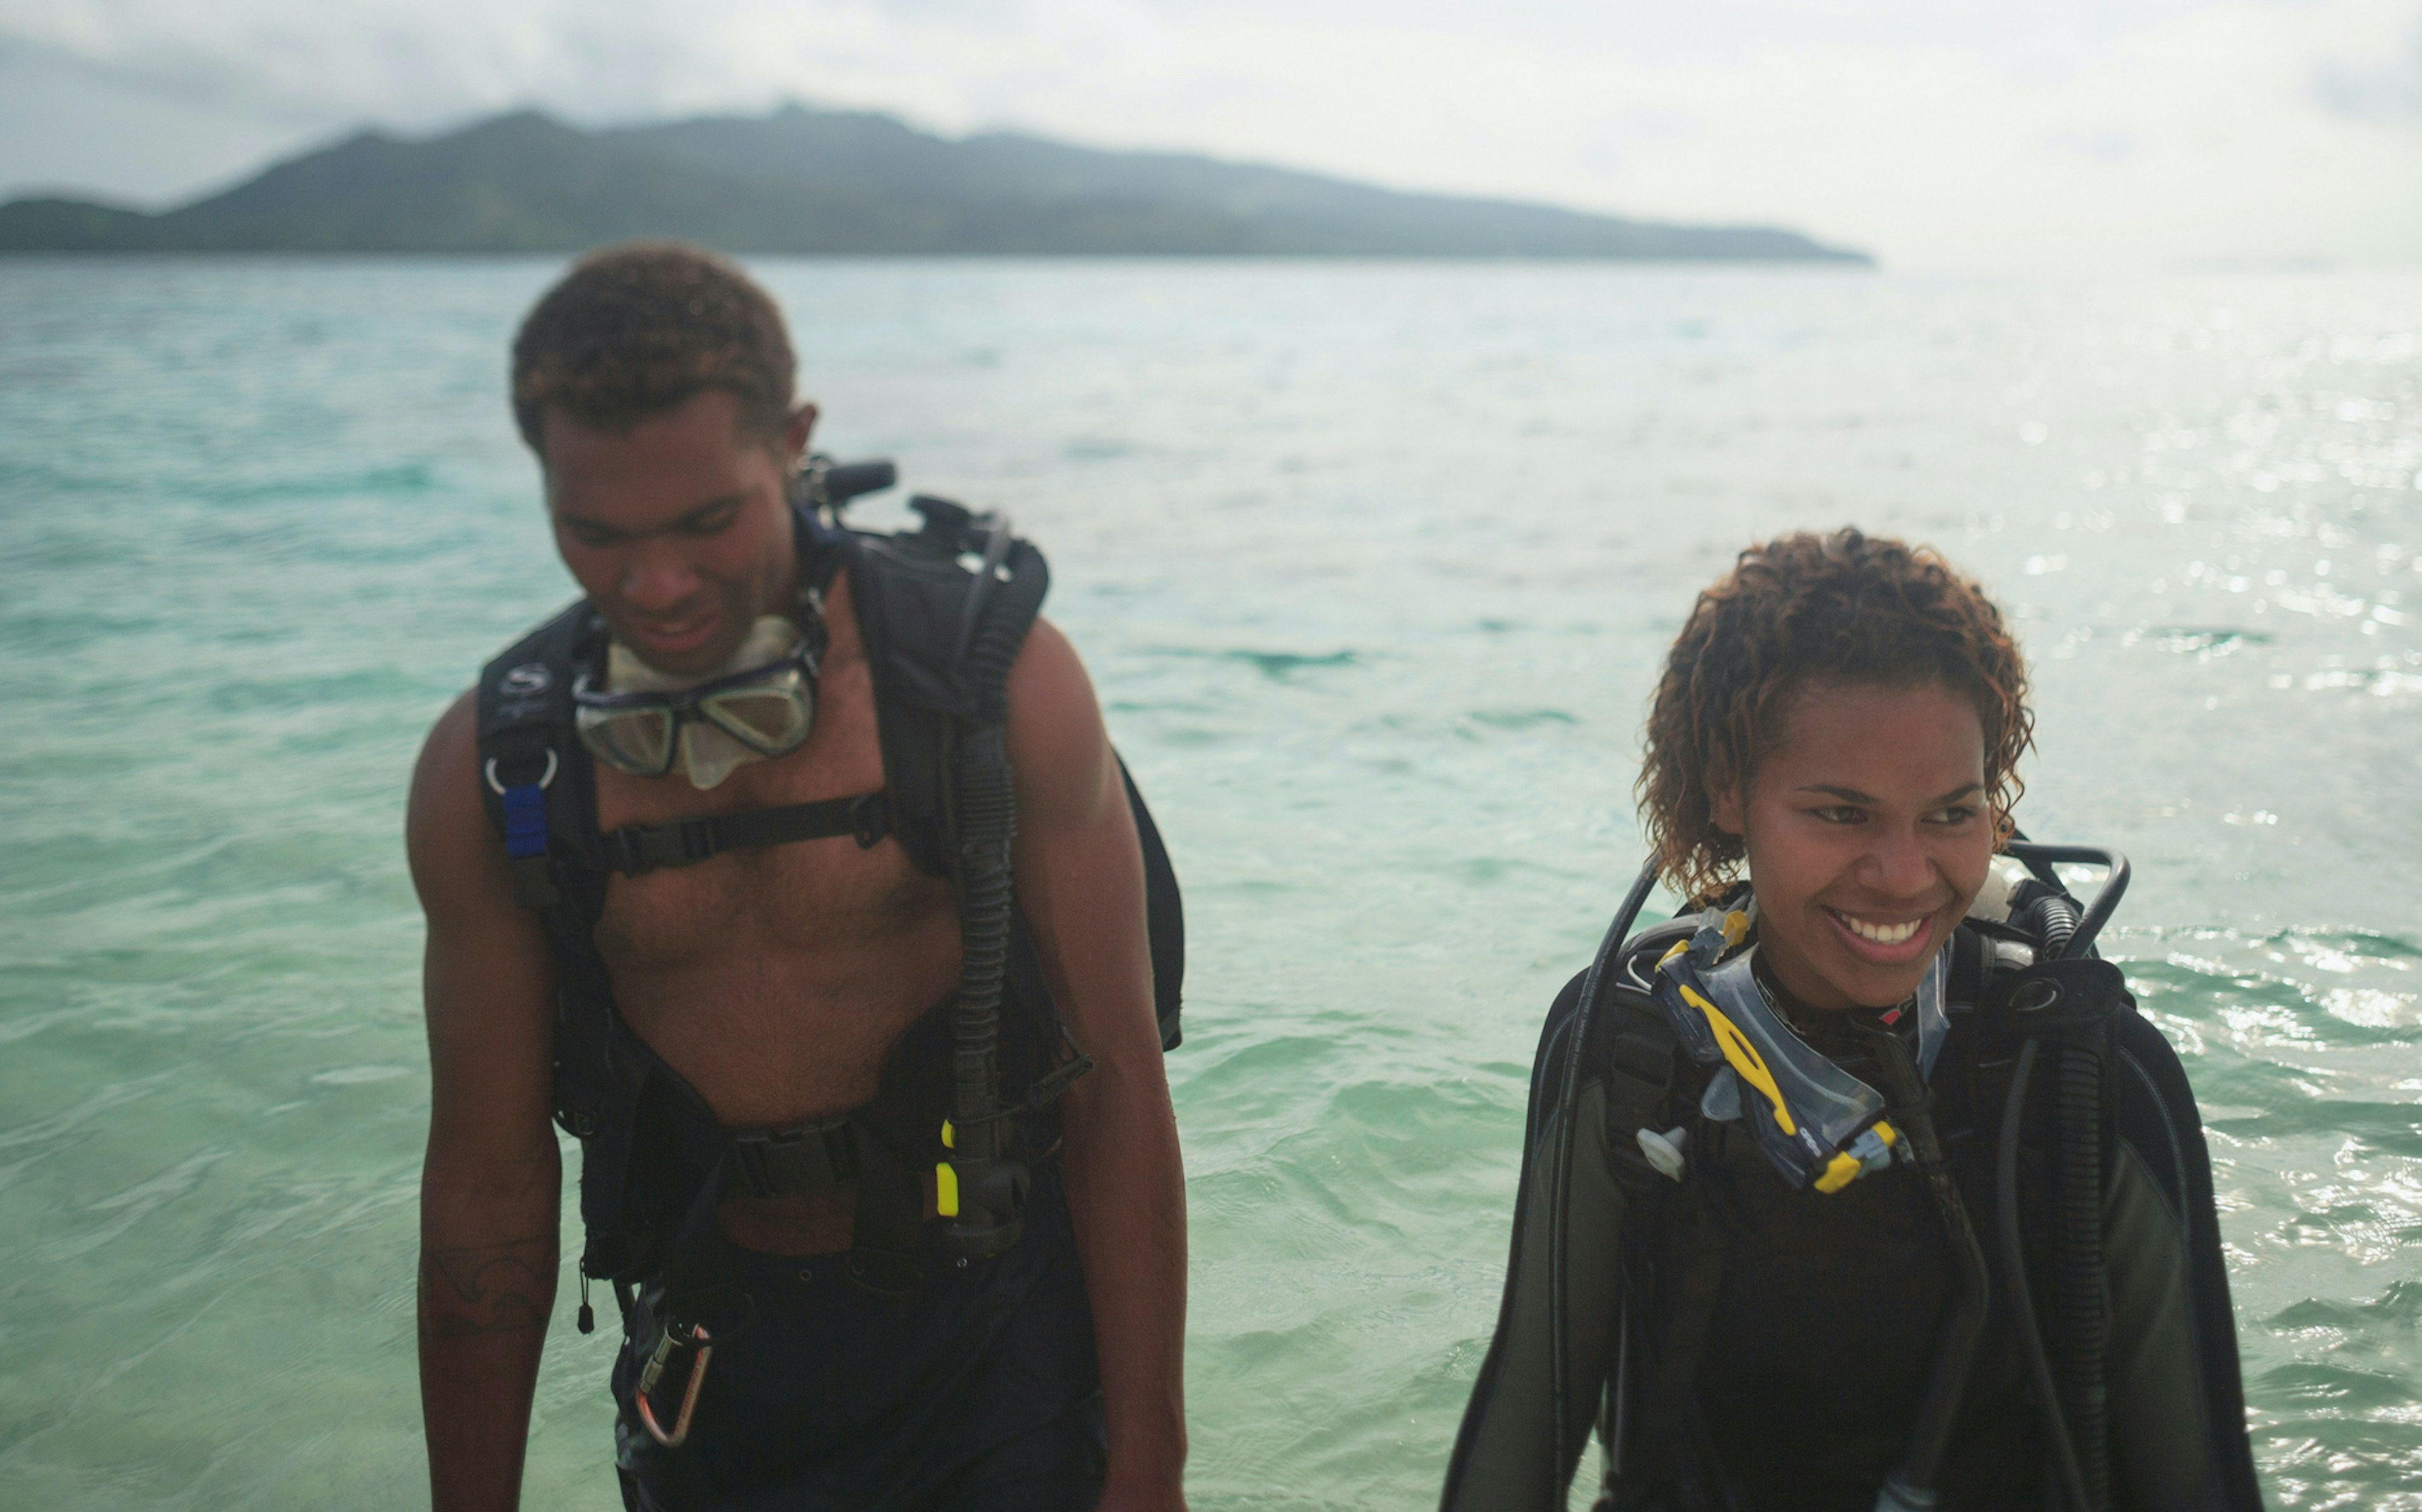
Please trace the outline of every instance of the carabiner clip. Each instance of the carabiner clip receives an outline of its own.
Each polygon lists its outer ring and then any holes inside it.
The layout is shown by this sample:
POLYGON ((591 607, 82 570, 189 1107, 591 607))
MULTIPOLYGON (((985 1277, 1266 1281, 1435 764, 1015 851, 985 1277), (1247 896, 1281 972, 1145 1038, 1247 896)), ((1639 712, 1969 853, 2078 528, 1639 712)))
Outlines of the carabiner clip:
POLYGON ((644 1430, 657 1442, 667 1448, 679 1448, 687 1440, 693 1416, 713 1352, 710 1333, 703 1324, 691 1325, 688 1338, 678 1337, 670 1325, 639 1377, 634 1401, 644 1430), (658 1424, 650 1397, 675 1349, 697 1349, 696 1359, 691 1362, 674 1425, 668 1432, 658 1424))

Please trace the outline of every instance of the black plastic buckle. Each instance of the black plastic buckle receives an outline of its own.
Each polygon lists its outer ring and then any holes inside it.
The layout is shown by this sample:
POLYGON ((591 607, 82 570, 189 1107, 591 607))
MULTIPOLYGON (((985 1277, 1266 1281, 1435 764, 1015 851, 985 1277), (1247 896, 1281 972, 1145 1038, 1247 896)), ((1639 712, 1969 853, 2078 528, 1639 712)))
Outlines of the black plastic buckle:
POLYGON ((857 1181, 860 1170, 855 1131, 845 1117, 778 1130, 748 1130, 732 1135, 731 1146, 735 1168, 744 1188, 759 1199, 796 1196, 832 1190, 857 1181))
POLYGON ((677 867, 697 865, 719 852, 714 818, 705 817, 689 817, 656 825, 634 826, 606 836, 611 868, 634 876, 663 867, 677 867))
POLYGON ((889 817, 886 794, 878 792, 861 796, 851 804, 848 814, 852 826, 852 834, 859 849, 863 850, 872 850, 884 839, 889 832, 889 817))
POLYGON ((660 864, 685 865, 701 863, 717 853, 715 820, 707 818, 692 817, 677 820, 671 827, 677 850, 677 859, 660 864))

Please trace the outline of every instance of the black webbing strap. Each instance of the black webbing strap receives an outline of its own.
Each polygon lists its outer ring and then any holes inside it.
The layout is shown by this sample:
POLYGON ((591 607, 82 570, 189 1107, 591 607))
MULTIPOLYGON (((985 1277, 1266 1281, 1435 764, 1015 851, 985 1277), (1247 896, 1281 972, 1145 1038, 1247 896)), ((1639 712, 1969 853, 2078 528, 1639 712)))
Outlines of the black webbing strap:
POLYGON ((636 876, 653 869, 695 865, 725 851, 846 835, 854 836, 861 849, 872 849, 889 834, 889 804, 883 791, 731 815, 687 818, 661 824, 624 827, 602 837, 604 856, 609 870, 636 876))
POLYGON ((674 1233, 663 1274, 663 1318, 668 1329, 688 1333, 699 1322, 714 1321, 716 1339, 726 1338, 755 1319, 755 1302, 738 1278, 718 1220, 718 1209, 735 1173, 730 1149, 711 1166, 674 1233))
POLYGON ((1659 1177, 1640 1147, 1638 1136, 1643 1129, 1657 1129, 1675 1091, 1678 1046, 1673 1031, 1657 1009, 1627 1005, 1604 1061, 1605 1120, 1608 1152, 1613 1174, 1629 1197, 1636 1198, 1659 1177))

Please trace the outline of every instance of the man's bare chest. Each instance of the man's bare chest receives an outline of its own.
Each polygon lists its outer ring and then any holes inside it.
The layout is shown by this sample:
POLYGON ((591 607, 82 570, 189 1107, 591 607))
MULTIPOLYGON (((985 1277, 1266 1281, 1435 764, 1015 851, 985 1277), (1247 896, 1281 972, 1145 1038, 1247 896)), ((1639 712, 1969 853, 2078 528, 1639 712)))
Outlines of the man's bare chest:
MULTIPOLYGON (((812 953, 836 964, 900 934, 924 935, 935 919, 955 916, 949 884, 918 870, 898 844, 887 841, 866 850, 849 835, 728 851, 700 864, 611 878, 594 938, 608 966, 618 976, 654 975, 710 959, 727 968, 757 956, 769 970, 778 959, 812 953)), ((839 635, 818 691, 815 724, 806 743, 782 757, 743 765, 716 787, 700 791, 680 773, 642 780, 600 767, 597 817, 604 831, 700 816, 721 816, 878 792, 886 783, 873 687, 864 657, 839 635)))

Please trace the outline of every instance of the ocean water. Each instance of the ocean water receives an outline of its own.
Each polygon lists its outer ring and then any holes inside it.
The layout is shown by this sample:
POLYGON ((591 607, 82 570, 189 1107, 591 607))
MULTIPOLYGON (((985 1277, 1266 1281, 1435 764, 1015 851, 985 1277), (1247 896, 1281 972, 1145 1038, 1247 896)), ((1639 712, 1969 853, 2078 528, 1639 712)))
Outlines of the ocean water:
MULTIPOLYGON (((895 456, 912 486, 1007 507, 1055 560, 1054 616, 1082 649, 1188 885, 1187 1043, 1171 1059, 1192 1208, 1191 1499, 1202 1509, 1416 1506, 1430 1499, 1495 1311, 1534 1030, 1639 862, 1628 793, 1653 667, 1697 588, 1759 534, 1849 522, 1933 542, 1993 586, 2034 657, 2042 733, 2020 818, 2037 835, 2117 845, 2138 878, 2106 945, 2184 1056, 2210 1123, 2258 1457, 2279 1506, 2422 1506, 2422 279, 2352 274, 2129 282, 1956 281, 1826 270, 1188 263, 769 263, 836 454, 895 456)), ((422 730, 488 653, 569 595, 503 405, 503 347, 548 262, 18 259, 0 270, 0 1505, 112 1509, 423 1505, 412 1317, 417 1164, 428 1099, 416 984, 420 927, 399 846, 403 784, 422 730)), ((535 1508, 609 1506, 607 1341, 573 1333, 568 1268, 538 1398, 526 1500, 535 1508)))

